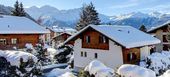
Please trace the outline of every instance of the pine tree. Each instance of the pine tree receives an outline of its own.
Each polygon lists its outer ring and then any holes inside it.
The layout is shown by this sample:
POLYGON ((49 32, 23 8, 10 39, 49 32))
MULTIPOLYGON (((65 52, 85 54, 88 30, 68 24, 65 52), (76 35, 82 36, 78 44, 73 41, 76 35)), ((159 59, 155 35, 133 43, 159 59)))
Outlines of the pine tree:
POLYGON ((20 12, 19 8, 19 4, 18 0, 17 0, 15 4, 14 5, 14 10, 12 11, 12 15, 17 16, 19 16, 19 10, 20 12))
POLYGON ((24 11, 23 5, 24 4, 20 3, 20 16, 26 16, 25 9, 24 11))
POLYGON ((138 29, 144 32, 147 32, 147 30, 145 26, 144 25, 140 25, 142 26, 138 29))
POLYGON ((15 4, 14 5, 14 10, 12 11, 12 15, 15 16, 26 16, 26 14, 24 10, 23 5, 22 3, 19 4, 18 0, 17 0, 15 4))
POLYGON ((96 12, 95 8, 91 2, 89 5, 87 5, 83 6, 82 13, 80 15, 80 19, 78 23, 77 24, 76 29, 79 30, 80 30, 86 26, 90 24, 99 25, 100 23, 100 22, 97 11, 96 12))

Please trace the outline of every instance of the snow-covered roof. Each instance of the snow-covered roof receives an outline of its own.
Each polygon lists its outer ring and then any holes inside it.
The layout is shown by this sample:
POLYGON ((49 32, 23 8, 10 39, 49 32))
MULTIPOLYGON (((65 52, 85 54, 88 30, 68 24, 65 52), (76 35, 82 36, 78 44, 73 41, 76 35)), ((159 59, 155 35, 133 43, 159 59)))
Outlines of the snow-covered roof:
POLYGON ((111 39, 111 40, 116 42, 123 46, 123 47, 130 48, 143 46, 156 44, 160 43, 160 40, 156 38, 151 36, 151 35, 145 33, 137 29, 130 26, 126 26, 114 25, 89 25, 70 37, 64 42, 64 44, 68 42, 81 33, 87 29, 91 27, 92 28, 97 31, 111 39))
POLYGON ((168 25, 169 23, 170 25, 170 20, 166 22, 161 25, 155 27, 151 27, 147 32, 152 32, 158 29, 168 25))
POLYGON ((64 34, 70 35, 71 36, 73 34, 66 32, 64 32, 56 36, 52 37, 53 40, 55 38, 61 36, 64 34))
POLYGON ((54 27, 50 27, 48 28, 55 32, 69 32, 67 33, 72 32, 76 32, 76 30, 72 28, 68 27, 64 27, 52 26, 54 27))
POLYGON ((50 33, 47 29, 39 25, 33 21, 25 17, 10 16, 5 15, 1 15, 0 20, 0 34, 39 34, 50 33))

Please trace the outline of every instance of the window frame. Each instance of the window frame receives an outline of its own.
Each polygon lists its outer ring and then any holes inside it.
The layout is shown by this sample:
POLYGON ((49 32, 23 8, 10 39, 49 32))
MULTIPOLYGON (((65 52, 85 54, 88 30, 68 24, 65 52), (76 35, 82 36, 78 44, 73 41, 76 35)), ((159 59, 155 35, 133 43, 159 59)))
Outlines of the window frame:
POLYGON ((98 58, 98 54, 96 53, 94 53, 94 58, 97 59, 98 58))
POLYGON ((86 36, 85 37, 86 43, 89 44, 90 42, 90 36, 88 35, 86 36))
POLYGON ((107 44, 108 42, 108 38, 107 37, 103 35, 99 35, 99 43, 107 44))
POLYGON ((83 57, 84 54, 82 50, 80 53, 82 54, 79 56, 83 57))
POLYGON ((5 45, 7 45, 7 39, 3 38, 0 39, 0 44, 5 45), (1 43, 1 41, 2 41, 2 42, 1 43))
POLYGON ((87 57, 87 52, 84 52, 84 57, 87 57))
POLYGON ((15 44, 14 45, 18 43, 18 39, 16 38, 12 38, 11 40, 11 44, 15 44))

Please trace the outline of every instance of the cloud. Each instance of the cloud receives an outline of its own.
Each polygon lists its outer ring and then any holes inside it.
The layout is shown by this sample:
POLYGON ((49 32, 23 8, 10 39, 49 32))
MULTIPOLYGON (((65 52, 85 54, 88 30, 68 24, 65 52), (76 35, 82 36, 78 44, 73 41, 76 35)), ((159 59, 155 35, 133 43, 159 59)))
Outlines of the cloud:
POLYGON ((138 3, 133 3, 129 4, 126 4, 116 5, 109 7, 112 9, 119 9, 126 8, 133 7, 138 5, 138 3))

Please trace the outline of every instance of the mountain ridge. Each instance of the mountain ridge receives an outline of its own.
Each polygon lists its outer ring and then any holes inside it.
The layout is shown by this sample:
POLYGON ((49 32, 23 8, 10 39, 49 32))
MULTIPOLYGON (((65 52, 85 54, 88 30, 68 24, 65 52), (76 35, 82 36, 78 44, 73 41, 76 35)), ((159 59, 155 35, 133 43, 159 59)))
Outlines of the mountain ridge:
MULTIPOLYGON (((60 10, 54 7, 47 5, 45 6, 39 7, 33 6, 29 8, 25 8, 25 11, 32 17, 36 20, 41 20, 41 24, 45 26, 51 26, 55 25, 68 27, 72 27, 74 28, 76 24, 80 17, 80 14, 82 9, 80 8, 71 9, 67 10, 60 10)), ((99 17, 101 20, 103 24, 121 25, 128 25, 132 26, 136 28, 138 28, 142 25, 144 25, 148 28, 154 27, 155 26, 160 25, 170 20, 170 14, 165 14, 161 13, 154 11, 156 12, 146 13, 138 12, 134 12, 126 14, 121 15, 109 16, 102 14, 99 13, 99 17)), ((12 10, 12 7, 1 5, 0 6, 0 13, 6 14, 10 14, 10 10, 12 10)))

